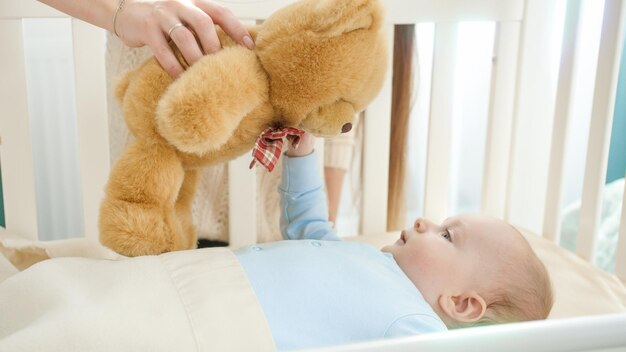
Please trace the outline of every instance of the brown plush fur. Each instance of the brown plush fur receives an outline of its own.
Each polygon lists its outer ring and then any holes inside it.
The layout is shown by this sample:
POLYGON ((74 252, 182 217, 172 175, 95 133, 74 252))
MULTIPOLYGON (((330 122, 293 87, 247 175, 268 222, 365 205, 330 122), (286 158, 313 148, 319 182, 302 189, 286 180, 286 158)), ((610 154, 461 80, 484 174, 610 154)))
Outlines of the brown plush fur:
POLYGON ((152 58, 136 70, 127 74, 118 86, 117 95, 122 104, 126 123, 136 139, 113 166, 100 212, 100 241, 122 255, 132 256, 156 254, 170 251, 196 248, 196 237, 190 210, 200 167, 230 160, 250 150, 264 128, 276 125, 299 128, 323 137, 337 136, 375 96, 381 87, 386 67, 386 48, 381 7, 378 0, 305 0, 293 4, 275 13, 261 25, 248 28, 256 43, 254 51, 237 45, 220 31, 219 35, 224 49, 204 57, 190 67, 174 82, 152 58))

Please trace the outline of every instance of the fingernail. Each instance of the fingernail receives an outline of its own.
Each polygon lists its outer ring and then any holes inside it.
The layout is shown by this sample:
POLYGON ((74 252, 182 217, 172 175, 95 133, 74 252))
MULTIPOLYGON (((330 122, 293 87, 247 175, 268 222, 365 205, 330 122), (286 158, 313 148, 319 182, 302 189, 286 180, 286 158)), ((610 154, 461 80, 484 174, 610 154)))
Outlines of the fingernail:
POLYGON ((249 35, 247 35, 243 37, 243 39, 244 45, 250 49, 253 49, 255 45, 252 39, 249 35))

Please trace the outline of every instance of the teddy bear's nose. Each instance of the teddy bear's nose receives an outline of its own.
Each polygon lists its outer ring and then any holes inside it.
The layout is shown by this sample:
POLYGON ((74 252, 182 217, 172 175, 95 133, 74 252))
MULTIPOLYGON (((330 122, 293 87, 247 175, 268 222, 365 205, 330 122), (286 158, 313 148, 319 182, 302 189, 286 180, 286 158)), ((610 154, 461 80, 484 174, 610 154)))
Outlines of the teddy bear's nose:
POLYGON ((351 123, 347 123, 342 126, 342 133, 346 133, 350 131, 352 129, 352 125, 351 123))

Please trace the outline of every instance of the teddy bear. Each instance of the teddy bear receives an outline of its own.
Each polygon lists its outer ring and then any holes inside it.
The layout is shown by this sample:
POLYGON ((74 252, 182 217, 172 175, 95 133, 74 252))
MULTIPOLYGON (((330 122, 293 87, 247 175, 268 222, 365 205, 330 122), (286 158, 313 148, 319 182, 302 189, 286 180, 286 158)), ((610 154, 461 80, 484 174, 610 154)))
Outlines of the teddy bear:
POLYGON ((121 105, 126 123, 135 140, 124 151, 112 167, 99 214, 100 243, 125 256, 154 255, 166 252, 196 248, 197 238, 191 215, 191 204, 202 167, 231 160, 251 150, 262 133, 269 128, 283 128, 309 132, 318 137, 332 137, 350 130, 355 116, 377 95, 383 84, 387 63, 387 47, 382 6, 378 0, 301 0, 280 9, 262 23, 247 28, 255 42, 254 50, 238 45, 217 27, 223 50, 204 56, 188 68, 174 81, 152 57, 137 69, 126 74, 117 85, 116 95, 121 105))

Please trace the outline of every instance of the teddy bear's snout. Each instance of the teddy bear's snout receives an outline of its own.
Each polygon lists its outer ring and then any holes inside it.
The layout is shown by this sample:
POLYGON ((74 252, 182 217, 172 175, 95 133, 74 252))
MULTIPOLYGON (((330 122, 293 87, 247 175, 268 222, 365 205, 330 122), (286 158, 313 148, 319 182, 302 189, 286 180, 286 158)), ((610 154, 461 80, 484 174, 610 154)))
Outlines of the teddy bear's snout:
POLYGON ((342 127, 342 133, 346 133, 350 131, 352 128, 352 124, 350 123, 345 123, 342 127))

